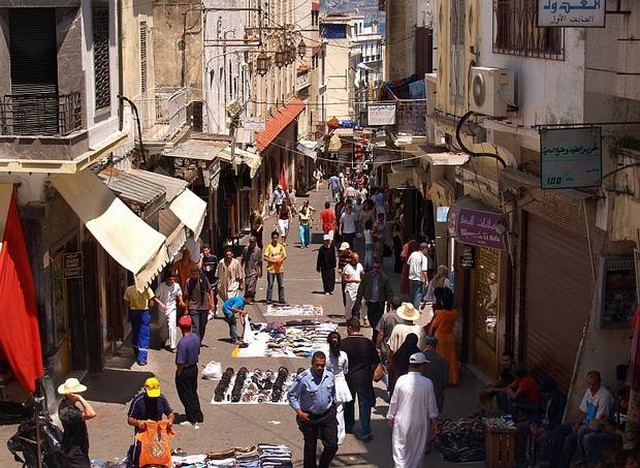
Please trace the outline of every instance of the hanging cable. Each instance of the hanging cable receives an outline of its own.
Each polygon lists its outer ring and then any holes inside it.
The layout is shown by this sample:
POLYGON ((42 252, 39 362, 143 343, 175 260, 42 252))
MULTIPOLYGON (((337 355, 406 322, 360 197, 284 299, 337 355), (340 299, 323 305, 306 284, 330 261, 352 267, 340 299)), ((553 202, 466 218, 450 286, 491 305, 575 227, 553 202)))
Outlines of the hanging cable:
POLYGON ((498 153, 476 152, 471 150, 466 146, 462 140, 461 135, 461 130, 463 126, 469 118, 469 117, 475 113, 473 111, 469 111, 461 117, 457 124, 455 133, 458 144, 463 151, 473 157, 487 157, 495 159, 502 164, 503 168, 508 167, 505 161, 498 153))

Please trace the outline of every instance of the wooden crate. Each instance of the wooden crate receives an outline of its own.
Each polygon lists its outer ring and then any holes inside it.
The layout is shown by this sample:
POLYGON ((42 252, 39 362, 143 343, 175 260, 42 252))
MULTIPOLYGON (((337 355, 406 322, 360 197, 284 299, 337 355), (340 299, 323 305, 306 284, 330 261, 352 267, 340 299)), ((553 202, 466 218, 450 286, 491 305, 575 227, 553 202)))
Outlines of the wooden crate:
POLYGON ((504 428, 487 428, 485 444, 485 463, 488 468, 510 468, 516 465, 516 454, 517 432, 515 428, 510 429, 504 428))

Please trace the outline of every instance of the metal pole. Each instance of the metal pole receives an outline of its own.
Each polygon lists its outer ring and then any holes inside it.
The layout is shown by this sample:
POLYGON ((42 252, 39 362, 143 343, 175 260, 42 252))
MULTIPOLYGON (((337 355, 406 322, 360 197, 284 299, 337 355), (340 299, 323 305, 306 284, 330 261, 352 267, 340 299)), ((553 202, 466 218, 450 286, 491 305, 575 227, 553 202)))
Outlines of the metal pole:
POLYGON ((45 398, 39 395, 42 390, 41 380, 39 378, 36 382, 36 395, 34 395, 34 404, 35 430, 36 434, 35 437, 36 441, 37 457, 37 467, 42 468, 43 464, 42 457, 42 444, 40 418, 40 407, 45 398))

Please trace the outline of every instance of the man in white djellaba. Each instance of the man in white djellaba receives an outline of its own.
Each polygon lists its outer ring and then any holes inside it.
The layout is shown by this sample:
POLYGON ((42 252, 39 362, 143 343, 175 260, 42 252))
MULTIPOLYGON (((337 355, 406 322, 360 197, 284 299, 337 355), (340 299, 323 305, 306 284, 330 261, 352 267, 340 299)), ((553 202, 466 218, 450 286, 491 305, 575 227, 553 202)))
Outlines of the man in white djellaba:
POLYGON ((438 411, 434 389, 431 380, 421 375, 428 360, 423 353, 415 353, 410 356, 410 364, 409 373, 398 378, 391 400, 387 417, 388 422, 392 429, 392 447, 394 464, 395 468, 420 468, 424 466, 428 439, 437 435, 438 429, 438 411))

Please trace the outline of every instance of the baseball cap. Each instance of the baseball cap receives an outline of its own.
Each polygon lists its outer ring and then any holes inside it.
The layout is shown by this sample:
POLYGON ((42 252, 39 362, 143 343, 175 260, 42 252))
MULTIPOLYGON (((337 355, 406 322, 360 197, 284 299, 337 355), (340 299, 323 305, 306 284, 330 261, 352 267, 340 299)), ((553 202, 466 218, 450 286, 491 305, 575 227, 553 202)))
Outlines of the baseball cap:
POLYGON ((178 324, 180 328, 188 328, 192 326, 192 322, 191 317, 187 315, 184 315, 179 318, 178 324))
POLYGON ((329 234, 324 234, 323 236, 323 240, 329 240, 331 239, 329 234))
POLYGON ((348 242, 342 242, 339 248, 339 251, 343 251, 351 248, 348 242))
POLYGON ((156 398, 160 396, 161 391, 160 390, 160 383, 156 377, 151 377, 146 380, 144 386, 147 396, 152 398, 156 398))
POLYGON ((409 360, 410 364, 421 364, 426 363, 428 362, 425 355, 421 352, 419 352, 411 355, 409 360))

